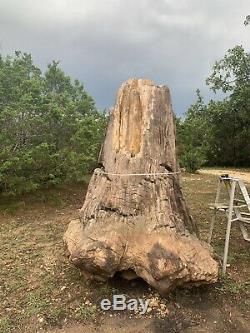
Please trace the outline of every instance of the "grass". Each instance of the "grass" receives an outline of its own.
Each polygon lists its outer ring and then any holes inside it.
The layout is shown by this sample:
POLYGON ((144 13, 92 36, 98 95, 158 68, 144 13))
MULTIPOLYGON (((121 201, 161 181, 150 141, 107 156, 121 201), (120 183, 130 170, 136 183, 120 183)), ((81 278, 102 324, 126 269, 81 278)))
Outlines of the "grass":
POLYGON ((0 332, 3 333, 10 333, 12 330, 13 326, 10 319, 7 317, 3 317, 1 318, 0 319, 0 332))
POLYGON ((81 304, 76 308, 75 313, 76 313, 75 318, 78 319, 79 319, 85 322, 86 321, 92 320, 96 315, 96 305, 88 304, 81 304))
POLYGON ((250 279, 243 281, 239 281, 235 280, 231 277, 227 275, 223 276, 221 276, 221 286, 217 289, 227 294, 247 294, 245 295, 250 294, 250 279))
POLYGON ((41 292, 34 292, 27 295, 26 310, 26 312, 28 316, 41 314, 45 313, 49 306, 49 301, 44 298, 40 293, 41 292))
MULTIPOLYGON (((77 212, 83 202, 86 186, 80 185, 69 186, 39 192, 34 195, 26 195, 17 199, 11 198, 8 203, 5 198, 0 199, 0 280, 2 281, 0 291, 1 295, 0 310, 0 333, 23 332, 32 333, 37 331, 41 328, 48 328, 52 326, 61 327, 66 322, 97 322, 102 315, 99 305, 102 298, 110 298, 115 293, 123 293, 131 297, 148 297, 152 292, 146 285, 138 281, 134 288, 118 279, 102 284, 88 284, 81 276, 80 272, 69 263, 66 252, 62 243, 62 236, 70 220, 77 216, 77 212)), ((242 239, 238 229, 234 228, 232 234, 230 246, 230 265, 227 278, 221 278, 219 283, 214 286, 197 288, 183 291, 178 290, 172 293, 166 298, 169 308, 173 307, 173 312, 182 311, 187 316, 201 316, 200 308, 204 303, 211 304, 221 310, 225 304, 231 303, 231 307, 240 307, 242 313, 247 319, 249 305, 246 301, 250 295, 249 283, 250 269, 249 265, 250 253, 248 245, 242 239), (180 309, 175 306, 180 303, 180 309)), ((217 177, 203 174, 187 175, 182 176, 182 187, 193 218, 197 221, 202 239, 206 239, 212 212, 208 208, 208 203, 213 202, 217 183, 217 177)), ((225 228, 224 219, 220 218, 217 223, 213 240, 213 245, 219 254, 223 252, 225 228)))

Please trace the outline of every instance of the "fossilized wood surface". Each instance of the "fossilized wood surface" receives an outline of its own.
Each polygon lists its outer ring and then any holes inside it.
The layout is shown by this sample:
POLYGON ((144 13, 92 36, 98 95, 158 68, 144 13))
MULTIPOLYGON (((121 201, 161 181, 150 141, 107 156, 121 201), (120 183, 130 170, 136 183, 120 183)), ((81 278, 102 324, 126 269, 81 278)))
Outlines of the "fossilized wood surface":
POLYGON ((70 253, 70 260, 82 270, 86 277, 99 280, 105 280, 111 277, 118 271, 132 270, 163 294, 176 285, 188 283, 216 282, 218 274, 218 265, 212 256, 210 247, 199 240, 197 236, 197 228, 190 216, 180 188, 178 175, 136 176, 128 176, 108 175, 101 172, 116 174, 123 173, 156 173, 177 170, 175 146, 175 134, 172 109, 169 89, 164 86, 157 86, 152 81, 132 79, 125 82, 118 91, 116 104, 111 113, 105 140, 100 156, 100 169, 96 169, 90 182, 84 204, 81 210, 79 219, 71 221, 64 238, 70 253))

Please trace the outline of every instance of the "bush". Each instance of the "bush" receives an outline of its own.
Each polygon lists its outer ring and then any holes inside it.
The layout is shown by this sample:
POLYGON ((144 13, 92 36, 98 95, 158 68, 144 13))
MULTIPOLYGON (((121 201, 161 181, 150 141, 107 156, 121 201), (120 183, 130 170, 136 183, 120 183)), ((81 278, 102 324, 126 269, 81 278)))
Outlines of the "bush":
POLYGON ((15 194, 32 191, 41 187, 68 181, 72 182, 82 180, 83 176, 94 168, 99 152, 106 124, 106 117, 97 111, 93 99, 88 95, 79 81, 72 81, 59 67, 58 62, 52 62, 48 67, 44 75, 34 64, 30 55, 16 52, 14 57, 0 58, 0 193, 15 194))
POLYGON ((203 152, 198 148, 196 148, 190 147, 190 148, 184 151, 181 156, 180 161, 180 165, 185 168, 187 172, 193 173, 197 171, 199 169, 205 164, 206 160, 205 160, 203 152))

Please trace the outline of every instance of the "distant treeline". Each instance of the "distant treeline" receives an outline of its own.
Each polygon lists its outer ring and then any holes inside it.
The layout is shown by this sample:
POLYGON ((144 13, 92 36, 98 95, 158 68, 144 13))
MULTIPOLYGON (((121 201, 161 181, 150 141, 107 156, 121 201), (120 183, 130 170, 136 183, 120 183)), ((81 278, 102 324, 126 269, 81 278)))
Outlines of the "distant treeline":
MULTIPOLYGON (((81 181, 86 173, 91 172, 96 165, 98 155, 105 131, 107 119, 105 115, 96 109, 94 101, 87 93, 78 80, 74 81, 62 71, 58 62, 54 61, 48 65, 44 74, 33 62, 31 55, 26 53, 16 52, 14 56, 0 57, 0 194, 15 194, 32 191, 41 187, 67 182, 74 182, 81 181)), ((207 105, 197 89, 197 101, 189 108, 184 119, 176 118, 177 138, 177 145, 180 165, 190 171, 195 171, 203 165, 213 166, 217 165, 224 166, 250 167, 250 53, 246 52, 242 46, 237 46, 228 51, 223 59, 215 63, 211 76, 207 80, 207 84, 216 92, 221 90, 228 96, 221 101, 210 101, 207 105)))
POLYGON ((227 97, 220 101, 211 100, 208 104, 205 104, 199 90, 197 90, 197 100, 188 110, 184 119, 176 118, 178 152, 181 166, 185 167, 189 171, 195 171, 203 165, 216 166, 250 167, 250 53, 245 51, 242 46, 237 46, 228 51, 222 60, 215 62, 212 73, 206 82, 213 90, 214 92, 221 91, 225 93, 227 97))
POLYGON ((0 193, 16 194, 33 190, 41 187, 68 181, 71 182, 80 181, 86 173, 90 172, 96 164, 97 158, 104 133, 106 124, 106 117, 96 109, 94 101, 86 92, 78 80, 72 81, 60 68, 58 62, 54 61, 48 66, 44 74, 33 62, 30 54, 16 52, 14 56, 0 57, 0 193))

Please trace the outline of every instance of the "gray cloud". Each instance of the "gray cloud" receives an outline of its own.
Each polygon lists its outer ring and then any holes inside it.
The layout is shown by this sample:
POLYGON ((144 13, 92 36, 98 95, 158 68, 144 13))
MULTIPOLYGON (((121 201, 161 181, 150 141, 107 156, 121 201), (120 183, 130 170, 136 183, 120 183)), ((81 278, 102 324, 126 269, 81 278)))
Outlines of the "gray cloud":
POLYGON ((32 53, 35 62, 43 68, 53 59, 59 59, 63 68, 68 74, 80 79, 95 99, 100 108, 108 107, 113 104, 116 91, 121 82, 131 77, 144 77, 152 79, 157 83, 170 85, 175 111, 179 114, 183 114, 194 98, 196 88, 201 88, 205 96, 210 96, 208 88, 204 86, 204 81, 211 71, 211 67, 215 60, 222 57, 227 49, 237 44, 243 44, 244 48, 249 49, 249 28, 243 26, 243 22, 250 9, 249 0, 243 0, 236 2, 232 0, 211 1, 185 0, 78 0, 45 0, 41 1, 27 0, 0 0, 0 52, 6 54, 18 49, 32 53))

